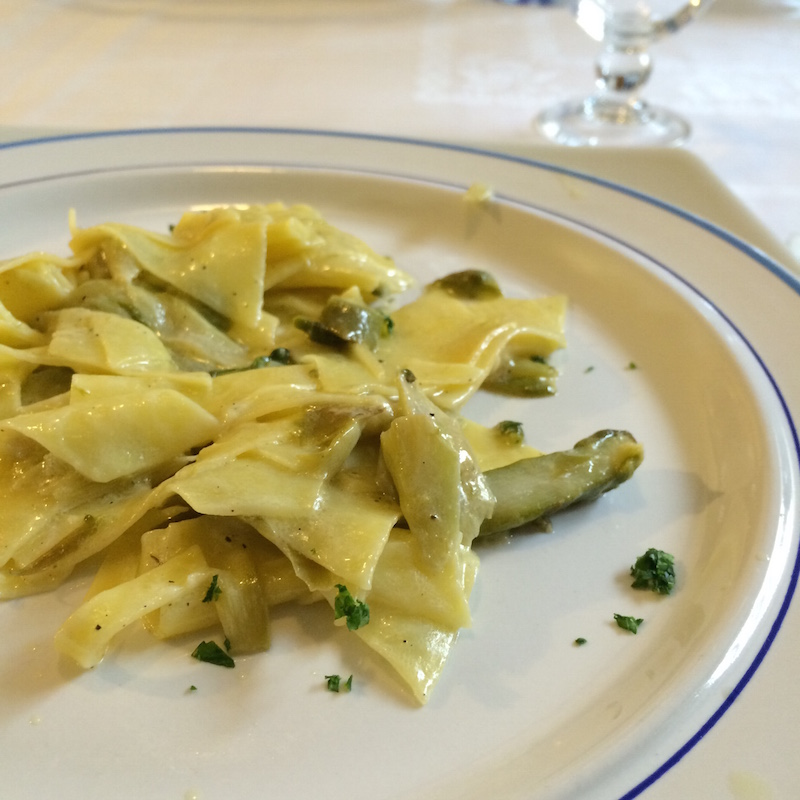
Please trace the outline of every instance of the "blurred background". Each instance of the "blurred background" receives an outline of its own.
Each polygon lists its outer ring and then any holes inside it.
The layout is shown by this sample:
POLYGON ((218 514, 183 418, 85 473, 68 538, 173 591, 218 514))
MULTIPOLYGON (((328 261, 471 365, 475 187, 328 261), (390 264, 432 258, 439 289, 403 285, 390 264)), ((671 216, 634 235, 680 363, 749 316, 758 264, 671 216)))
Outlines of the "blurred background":
MULTIPOLYGON (((494 0, 75 0, 0 0, 0 137, 6 140, 42 133, 118 128, 208 125, 306 127, 439 139, 507 149, 542 146, 546 141, 533 124, 535 114, 554 103, 589 92, 593 85, 593 62, 601 46, 580 29, 567 9, 558 4, 505 3, 494 0)), ((683 148, 698 156, 782 243, 797 247, 800 219, 800 10, 796 0, 717 0, 704 16, 653 46, 654 71, 645 96, 680 113, 691 122, 692 135, 683 148)))

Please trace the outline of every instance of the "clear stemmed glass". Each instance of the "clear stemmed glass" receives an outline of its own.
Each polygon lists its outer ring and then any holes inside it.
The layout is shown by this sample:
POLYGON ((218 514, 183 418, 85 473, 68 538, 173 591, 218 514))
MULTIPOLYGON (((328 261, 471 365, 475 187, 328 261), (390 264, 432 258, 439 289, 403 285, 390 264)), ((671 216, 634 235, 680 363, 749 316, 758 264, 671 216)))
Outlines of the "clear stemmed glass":
POLYGON ((653 42, 680 29, 710 4, 713 0, 568 0, 571 10, 581 28, 595 40, 603 42, 603 48, 595 63, 597 90, 587 98, 565 102, 544 111, 537 118, 538 127, 550 139, 567 145, 654 145, 677 144, 686 139, 690 130, 687 122, 671 111, 648 104, 639 95, 652 70, 652 61, 649 50, 653 42))

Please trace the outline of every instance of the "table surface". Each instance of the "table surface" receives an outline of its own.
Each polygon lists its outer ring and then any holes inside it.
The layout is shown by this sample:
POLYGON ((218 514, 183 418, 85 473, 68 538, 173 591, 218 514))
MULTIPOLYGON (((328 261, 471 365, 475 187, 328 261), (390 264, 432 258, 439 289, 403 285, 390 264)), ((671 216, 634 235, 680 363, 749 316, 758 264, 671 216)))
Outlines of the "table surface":
MULTIPOLYGON (((443 140, 528 155, 620 182, 684 207, 734 231, 791 269, 800 269, 790 251, 800 252, 800 11, 797 0, 719 0, 701 19, 654 47, 655 71, 647 91, 648 98, 680 112, 692 122, 693 135, 683 148, 624 152, 549 146, 532 126, 535 112, 555 102, 590 90, 597 47, 560 6, 507 5, 487 0, 79 0, 0 0, 0 141, 100 129, 207 125, 289 127, 342 130, 443 140)), ((687 773, 704 797, 764 800, 781 798, 758 775, 768 775, 775 790, 789 786, 793 768, 778 749, 753 751, 737 725, 722 726, 713 750, 697 750, 646 794, 649 799, 683 797, 687 773)), ((746 692, 730 716, 749 718, 750 709, 777 702, 770 689, 770 671, 787 653, 800 652, 800 625, 784 631, 763 669, 766 678, 746 692)), ((800 700, 782 698, 780 714, 800 713, 800 700)), ((767 718, 754 736, 769 737, 767 718)))

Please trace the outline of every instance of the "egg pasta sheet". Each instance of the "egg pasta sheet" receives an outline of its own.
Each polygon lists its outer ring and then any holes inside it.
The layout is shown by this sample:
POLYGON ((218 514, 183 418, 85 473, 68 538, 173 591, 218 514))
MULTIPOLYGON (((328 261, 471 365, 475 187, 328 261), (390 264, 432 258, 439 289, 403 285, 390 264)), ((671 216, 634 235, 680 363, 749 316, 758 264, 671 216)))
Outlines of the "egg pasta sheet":
POLYGON ((392 665, 421 703, 426 701, 460 629, 470 625, 469 597, 479 563, 471 544, 496 503, 483 471, 537 454, 530 447, 461 417, 460 409, 475 392, 520 361, 537 366, 564 343, 565 298, 509 299, 482 273, 470 272, 420 288, 404 305, 389 304, 414 284, 409 275, 307 206, 274 204, 186 212, 170 231, 153 232, 115 222, 82 229, 71 219, 70 257, 36 253, 0 263, 0 598, 9 599, 54 588, 80 563, 93 557, 100 565, 84 601, 59 628, 56 647, 85 668, 96 666, 120 631, 140 620, 159 639, 217 628, 227 657, 266 650, 270 641, 269 608, 282 603, 328 602, 333 624, 344 624, 392 665))

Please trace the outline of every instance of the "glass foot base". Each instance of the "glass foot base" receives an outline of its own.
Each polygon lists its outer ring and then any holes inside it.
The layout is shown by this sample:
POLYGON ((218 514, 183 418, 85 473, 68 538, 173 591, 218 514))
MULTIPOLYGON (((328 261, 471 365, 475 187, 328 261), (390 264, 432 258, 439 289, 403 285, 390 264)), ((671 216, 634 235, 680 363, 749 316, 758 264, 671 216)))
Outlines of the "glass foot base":
POLYGON ((648 105, 642 101, 631 103, 606 98, 593 97, 583 100, 566 102, 544 111, 535 119, 539 130, 548 138, 560 144, 576 146, 647 146, 679 145, 689 136, 691 126, 679 116, 665 109, 648 105))

